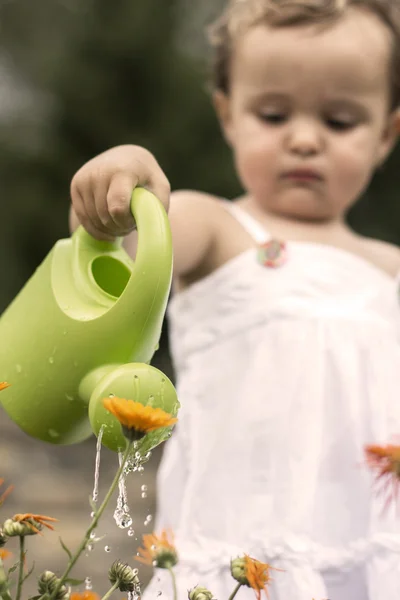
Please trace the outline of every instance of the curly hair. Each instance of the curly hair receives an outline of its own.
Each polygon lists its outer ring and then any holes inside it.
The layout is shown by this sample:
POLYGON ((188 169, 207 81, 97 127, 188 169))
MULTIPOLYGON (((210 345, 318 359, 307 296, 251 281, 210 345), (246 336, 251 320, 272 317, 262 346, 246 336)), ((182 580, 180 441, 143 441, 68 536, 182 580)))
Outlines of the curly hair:
POLYGON ((391 108, 395 110, 400 104, 400 0, 228 0, 228 4, 220 17, 209 29, 209 38, 214 51, 212 67, 212 79, 213 87, 229 94, 230 83, 229 76, 231 55, 234 44, 238 37, 250 27, 263 23, 274 27, 299 25, 304 24, 318 24, 327 26, 341 17, 350 6, 360 7, 369 11, 377 16, 386 26, 391 34, 392 42, 391 87, 391 108))

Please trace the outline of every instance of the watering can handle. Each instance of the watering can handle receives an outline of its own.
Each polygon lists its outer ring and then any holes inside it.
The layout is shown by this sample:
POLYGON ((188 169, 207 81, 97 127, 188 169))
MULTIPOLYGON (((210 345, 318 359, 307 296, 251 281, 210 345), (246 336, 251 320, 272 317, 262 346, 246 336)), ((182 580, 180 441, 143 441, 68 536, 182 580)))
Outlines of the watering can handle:
POLYGON ((136 294, 138 289, 149 290, 155 290, 155 294, 169 293, 172 275, 172 244, 170 227, 166 212, 160 201, 149 191, 143 188, 135 188, 132 194, 131 205, 131 211, 136 223, 138 238, 136 257, 134 263, 121 248, 122 238, 118 238, 115 242, 108 242, 95 239, 81 226, 72 234, 73 250, 74 276, 77 287, 87 296, 110 307, 115 301, 103 294, 101 298, 91 279, 90 266, 92 260, 100 255, 107 255, 124 262, 132 274, 118 303, 119 305, 132 304, 132 296, 136 294))

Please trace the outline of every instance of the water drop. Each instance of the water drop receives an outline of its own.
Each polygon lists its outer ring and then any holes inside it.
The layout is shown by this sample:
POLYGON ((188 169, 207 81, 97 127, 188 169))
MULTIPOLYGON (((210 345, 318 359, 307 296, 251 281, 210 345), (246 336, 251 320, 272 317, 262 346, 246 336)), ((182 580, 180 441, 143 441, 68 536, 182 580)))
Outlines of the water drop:
POLYGON ((147 494, 146 492, 142 492, 141 495, 142 499, 143 499, 147 498, 147 494))
POLYGON ((95 515, 95 513, 93 510, 90 514, 90 516, 92 519, 95 515))
POLYGON ((63 330, 63 334, 64 336, 67 335, 67 330, 63 330))
POLYGON ((109 553, 111 550, 110 546, 106 545, 104 549, 105 551, 105 552, 109 553))
POLYGON ((87 547, 87 549, 89 552, 93 550, 94 547, 93 544, 88 544, 87 547))
POLYGON ((130 528, 127 533, 128 533, 129 538, 130 537, 133 537, 135 535, 135 531, 131 528, 130 528))
POLYGON ((22 367, 19 363, 18 365, 17 363, 16 368, 17 373, 21 373, 22 371, 22 367))
POLYGON ((145 484, 141 486, 141 491, 146 492, 148 488, 147 485, 145 485, 145 484))
POLYGON ((108 397, 110 398, 114 398, 115 396, 115 394, 111 393, 110 393, 108 397))
POLYGON ((162 595, 162 591, 158 591, 157 593, 157 597, 161 596, 162 595))
POLYGON ((144 467, 141 465, 140 465, 137 470, 139 471, 137 472, 142 472, 144 471, 144 467))
POLYGON ((91 590, 92 588, 92 582, 90 577, 86 577, 85 580, 85 589, 87 590, 91 590))
POLYGON ((65 397, 68 400, 66 401, 72 402, 74 401, 74 397, 72 395, 66 394, 65 397))
POLYGON ((90 539, 94 539, 96 536, 96 535, 95 531, 92 531, 90 535, 90 539))
POLYGON ((146 519, 149 523, 151 522, 153 518, 151 514, 150 514, 148 515, 147 515, 146 519))
POLYGON ((54 357, 50 357, 48 360, 48 361, 50 364, 54 364, 54 357))
POLYGON ((52 429, 48 429, 48 432, 47 432, 50 437, 54 439, 59 437, 60 435, 56 430, 52 429))
POLYGON ((135 374, 134 377, 135 380, 139 379, 138 375, 135 374))

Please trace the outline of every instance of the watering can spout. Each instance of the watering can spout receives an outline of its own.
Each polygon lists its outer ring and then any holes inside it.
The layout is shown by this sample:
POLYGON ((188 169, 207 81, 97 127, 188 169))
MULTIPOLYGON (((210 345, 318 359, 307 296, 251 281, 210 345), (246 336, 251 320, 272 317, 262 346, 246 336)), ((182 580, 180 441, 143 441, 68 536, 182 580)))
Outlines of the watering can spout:
MULTIPOLYGON (((11 418, 28 434, 49 442, 63 444, 75 443, 87 438, 93 430, 97 433, 106 417, 97 406, 101 396, 114 387, 127 398, 137 395, 145 404, 146 398, 140 391, 157 400, 160 407, 176 413, 178 404, 173 386, 161 372, 148 365, 158 344, 170 289, 172 272, 172 242, 167 216, 160 202, 147 190, 137 189, 133 192, 131 206, 138 230, 137 258, 133 262, 122 248, 121 240, 112 243, 95 240, 80 226, 69 240, 60 240, 0 319, 0 380, 8 380, 12 385, 1 393, 0 401, 11 418), (154 393, 148 393, 147 379, 155 386, 154 393)), ((115 432, 111 435, 103 434, 104 443, 116 450, 122 439, 115 432)))

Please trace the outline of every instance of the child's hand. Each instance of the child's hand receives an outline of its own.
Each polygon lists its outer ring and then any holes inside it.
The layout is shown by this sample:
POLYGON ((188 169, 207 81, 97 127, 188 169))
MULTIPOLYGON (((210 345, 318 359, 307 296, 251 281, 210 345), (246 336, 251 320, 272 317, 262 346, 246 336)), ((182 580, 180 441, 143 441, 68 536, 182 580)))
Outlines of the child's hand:
POLYGON ((106 240, 111 240, 118 236, 125 236, 135 228, 135 223, 130 210, 130 202, 133 189, 138 186, 147 187, 163 204, 167 211, 169 206, 170 185, 164 173, 151 153, 143 148, 131 145, 126 145, 113 148, 99 155, 84 165, 74 176, 71 183, 71 196, 73 209, 78 220, 89 233, 97 239, 106 240))

